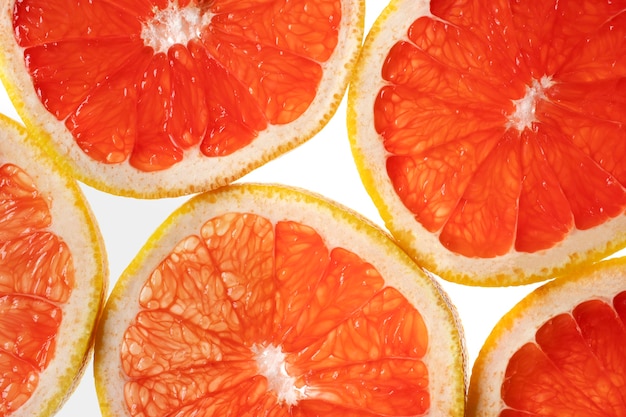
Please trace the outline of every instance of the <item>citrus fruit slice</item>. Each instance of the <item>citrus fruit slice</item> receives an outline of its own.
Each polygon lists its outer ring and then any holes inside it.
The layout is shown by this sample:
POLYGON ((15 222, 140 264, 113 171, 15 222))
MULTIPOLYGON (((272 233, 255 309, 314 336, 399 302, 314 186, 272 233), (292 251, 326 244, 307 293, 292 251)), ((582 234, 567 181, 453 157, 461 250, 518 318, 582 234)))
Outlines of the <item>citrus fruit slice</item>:
POLYGON ((362 41, 364 18, 364 0, 255 0, 244 2, 228 0, 155 0, 131 1, 10 0, 3 2, 0 34, 2 77, 21 117, 29 127, 45 133, 46 146, 67 162, 78 179, 110 193, 143 197, 175 196, 213 188, 230 182, 258 166, 307 140, 325 125, 341 102, 362 41))
POLYGON ((475 285, 496 286, 536 282, 565 273, 570 268, 598 260, 624 246, 626 242, 624 141, 626 110, 623 91, 626 72, 626 16, 623 2, 574 0, 565 2, 537 0, 518 2, 499 0, 451 1, 393 0, 369 32, 348 95, 348 125, 354 157, 365 185, 392 234, 419 264, 448 280, 475 285))
POLYGON ((193 416, 197 415, 352 416, 463 415, 465 394, 463 344, 455 313, 438 286, 377 227, 324 198, 300 190, 274 185, 238 184, 194 197, 165 221, 119 279, 105 307, 96 342, 95 371, 97 393, 104 416, 193 416))
POLYGON ((60 408, 78 381, 89 359, 94 340, 93 331, 104 300, 106 261, 99 232, 77 184, 35 146, 22 127, 10 119, 0 116, 0 272, 0 416, 50 416, 60 408))
POLYGON ((621 416, 626 414, 626 354, 623 349, 626 342, 626 259, 618 258, 585 267, 564 278, 543 285, 530 294, 503 316, 487 339, 477 358, 473 368, 468 397, 468 417, 487 416, 516 417, 530 416, 621 416))

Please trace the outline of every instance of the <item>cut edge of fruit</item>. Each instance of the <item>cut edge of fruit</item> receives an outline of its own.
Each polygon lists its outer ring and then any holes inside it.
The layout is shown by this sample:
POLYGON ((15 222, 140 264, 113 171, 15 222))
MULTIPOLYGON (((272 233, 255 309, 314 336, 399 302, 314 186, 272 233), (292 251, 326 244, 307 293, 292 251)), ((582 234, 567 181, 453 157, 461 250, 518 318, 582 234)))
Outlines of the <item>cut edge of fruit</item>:
MULTIPOLYGON (((413 245, 417 240, 412 231, 396 227, 390 216, 387 225, 400 243, 419 265, 448 281, 464 285, 487 287, 522 286, 565 277, 579 268, 597 263, 626 247, 626 232, 615 235, 613 239, 606 242, 605 245, 561 256, 562 262, 557 265, 547 265, 540 269, 534 269, 535 261, 542 262, 541 257, 550 256, 542 254, 550 251, 558 252, 557 247, 535 254, 516 253, 512 256, 506 255, 497 260, 492 258, 468 260, 459 263, 455 263, 455 258, 464 259, 459 255, 451 254, 451 261, 447 264, 442 263, 440 258, 434 255, 426 255, 413 245)), ((605 229, 609 229, 607 233, 611 232, 611 224, 616 223, 622 225, 622 229, 626 226, 623 217, 609 223, 604 228, 597 230, 598 234, 603 234, 605 229)))
POLYGON ((365 63, 377 62, 382 65, 386 51, 400 38, 406 38, 407 23, 402 17, 406 8, 410 6, 412 15, 430 15, 429 2, 424 0, 412 3, 401 0, 392 0, 378 17, 366 37, 348 92, 347 121, 348 135, 353 158, 364 186, 385 224, 398 243, 419 265, 447 281, 473 286, 498 287, 530 284, 566 275, 582 265, 596 262, 626 247, 626 215, 622 215, 608 221, 602 225, 586 231, 574 230, 558 245, 550 249, 533 253, 516 252, 513 248, 508 254, 494 258, 469 258, 447 250, 439 241, 438 236, 426 230, 405 207, 393 188, 384 169, 387 153, 380 140, 374 140, 373 117, 359 117, 373 106, 374 96, 385 84, 379 75, 380 67, 365 63), (363 99, 367 91, 373 94, 363 99), (377 84, 371 80, 380 79, 377 84))
MULTIPOLYGON (((110 384, 118 384, 118 381, 109 381, 106 366, 100 365, 110 353, 103 350, 113 348, 102 344, 113 339, 112 328, 123 323, 123 328, 128 327, 138 307, 125 304, 124 293, 137 293, 144 280, 130 278, 142 276, 146 278, 160 260, 156 253, 172 247, 183 237, 197 232, 200 218, 205 220, 218 213, 198 211, 198 206, 220 204, 226 199, 230 200, 227 204, 238 203, 245 199, 275 197, 288 200, 290 204, 317 210, 323 214, 316 214, 326 219, 333 218, 375 243, 368 246, 377 246, 356 253, 369 261, 374 257, 381 257, 381 245, 387 250, 395 252, 403 268, 408 268, 416 277, 411 285, 405 284, 403 293, 406 294, 406 288, 422 288, 420 292, 411 291, 411 295, 424 302, 415 305, 419 312, 435 312, 428 320, 447 323, 449 328, 438 327, 432 333, 436 340, 445 340, 449 364, 454 364, 449 375, 432 378, 440 391, 433 398, 430 414, 444 409, 450 412, 446 415, 462 417, 465 409, 465 395, 469 378, 466 348, 461 321, 454 306, 443 289, 432 276, 421 269, 397 246, 388 234, 369 220, 352 210, 330 201, 321 195, 295 187, 273 184, 237 183, 195 196, 172 213, 147 241, 136 257, 122 274, 109 298, 101 322, 105 325, 98 327, 95 355, 95 368, 96 390, 104 417, 115 417, 120 405, 114 406, 111 401, 124 402, 108 392, 110 384), (196 221, 188 221, 181 227, 180 220, 191 214, 196 221), (429 293, 424 292, 424 288, 429 288, 429 293)), ((269 207, 269 203, 255 213, 276 221, 276 219, 264 211, 269 207)), ((243 210, 256 212, 250 203, 244 204, 243 210)), ((386 269, 374 264, 384 278, 386 269)), ((429 370, 436 371, 431 365, 425 357, 429 370)), ((427 321, 428 328, 433 330, 432 322, 427 321)), ((369 244, 359 243, 361 249, 369 244)), ((395 285, 386 278, 388 284, 395 285)), ((302 222, 313 227, 309 222, 302 222)))
POLYGON ((505 405, 500 396, 498 381, 502 381, 509 359, 524 343, 534 340, 536 331, 548 320, 558 314, 572 310, 575 306, 589 299, 613 296, 626 289, 622 284, 626 269, 626 257, 617 257, 571 270, 567 278, 555 279, 547 282, 538 287, 521 300, 500 318, 487 337, 473 365, 468 392, 467 416, 486 416, 493 414, 477 413, 478 408, 487 408, 488 412, 498 411, 505 405), (480 381, 494 381, 496 386, 485 395, 478 390, 481 386, 480 381), (610 274, 615 278, 606 277, 610 274))
POLYGON ((21 140, 21 145, 9 151, 3 150, 0 157, 18 165, 34 180, 40 190, 66 199, 68 204, 72 204, 70 216, 68 216, 67 205, 53 204, 50 208, 54 223, 48 228, 63 239, 71 250, 77 278, 73 291, 80 290, 83 297, 71 297, 69 301, 61 306, 65 320, 74 320, 79 316, 83 327, 66 332, 58 335, 55 355, 66 355, 65 368, 53 360, 50 364, 40 375, 39 383, 34 395, 23 405, 14 412, 15 416, 37 415, 46 416, 55 414, 64 404, 74 391, 81 380, 93 354, 93 348, 95 341, 95 331, 105 300, 108 276, 108 262, 104 248, 104 241, 98 229, 96 220, 79 186, 73 178, 42 149, 38 148, 38 141, 20 124, 6 115, 0 114, 0 126, 5 134, 11 135, 17 140, 21 140), (90 259, 77 259, 76 254, 89 251, 90 259), (84 304, 85 299, 89 300, 88 305, 84 304), (30 169, 36 165, 36 170, 30 169))
MULTIPOLYGON (((320 64, 324 70, 324 75, 315 98, 304 113, 292 123, 291 134, 282 131, 280 125, 270 126, 257 137, 253 143, 234 153, 235 157, 203 157, 198 149, 185 152, 186 163, 179 163, 164 171, 142 172, 135 182, 129 183, 128 176, 140 171, 128 166, 128 160, 122 164, 107 165, 100 163, 94 170, 92 161, 75 146, 73 137, 53 115, 47 112, 39 100, 21 59, 23 52, 15 41, 9 18, 0 20, 0 45, 5 45, 0 51, 0 78, 19 116, 33 137, 38 138, 39 145, 76 178, 86 185, 113 195, 146 199, 189 195, 222 187, 231 183, 257 168, 300 146, 319 133, 336 113, 347 91, 352 74, 357 62, 364 35, 365 9, 365 0, 342 0, 343 14, 352 18, 342 23, 339 35, 345 44, 343 48, 336 49, 329 60, 320 64), (206 159, 212 159, 212 165, 237 166, 224 174, 224 169, 214 170, 213 174, 199 178, 192 182, 179 183, 176 179, 190 177, 189 172, 207 172, 206 159), (341 76, 327 68, 342 68, 341 76)), ((3 15, 9 15, 13 1, 6 1, 1 10, 3 15)))

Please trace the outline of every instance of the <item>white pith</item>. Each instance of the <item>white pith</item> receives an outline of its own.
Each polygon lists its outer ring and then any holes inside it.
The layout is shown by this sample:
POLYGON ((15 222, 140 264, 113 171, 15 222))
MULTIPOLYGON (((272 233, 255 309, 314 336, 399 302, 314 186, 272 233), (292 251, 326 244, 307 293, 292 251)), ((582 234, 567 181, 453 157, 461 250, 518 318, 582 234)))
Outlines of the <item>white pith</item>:
POLYGON ((577 270, 565 279, 553 280, 529 294, 500 319, 487 339, 474 365, 470 387, 468 416, 481 417, 496 415, 506 406, 501 397, 501 387, 510 358, 516 352, 526 343, 535 341, 536 332, 539 327, 558 314, 571 312, 577 305, 589 300, 601 300, 610 304, 613 297, 624 290, 624 260, 617 259, 577 270))
MULTIPOLYGON (((275 186, 245 184, 232 187, 224 187, 209 194, 202 194, 190 200, 170 217, 157 231, 119 279, 109 298, 106 317, 102 324, 96 345, 95 375, 101 402, 112 411, 106 415, 129 416, 124 399, 125 378, 120 363, 121 338, 138 311, 137 298, 147 277, 179 241, 192 234, 198 233, 198 227, 214 216, 233 211, 261 215, 273 223, 287 220, 305 224, 320 234, 328 248, 342 247, 347 248, 360 257, 367 260, 385 279, 386 284, 395 288, 420 310, 427 328, 436 330, 429 335, 429 350, 423 360, 429 370, 429 382, 431 409, 425 416, 462 416, 465 387, 464 373, 465 367, 462 352, 462 332, 456 314, 438 285, 402 252, 388 236, 354 213, 332 205, 323 198, 275 186)), ((307 399, 318 399, 325 392, 312 384, 300 387, 301 376, 290 389, 298 388, 299 406, 307 399)), ((280 369, 282 360, 267 368, 280 369)), ((254 349, 261 351, 269 345, 259 344, 254 349)), ((257 368, 256 374, 270 373, 257 368)), ((280 350, 276 348, 274 354, 280 359, 280 350)))
MULTIPOLYGON (((547 251, 540 251, 533 253, 518 252, 513 249, 505 255, 494 258, 481 259, 461 256, 447 250, 439 240, 439 235, 430 232, 415 220, 415 214, 406 208, 390 181, 385 168, 389 154, 375 127, 372 111, 378 92, 387 84, 380 75, 382 66, 390 48, 400 40, 406 40, 410 23, 422 16, 432 17, 428 0, 394 0, 374 27, 374 36, 370 36, 362 48, 361 60, 351 84, 351 92, 348 103, 351 148, 367 190, 376 202, 388 228, 417 262, 447 280, 489 286, 530 283, 560 274, 585 262, 601 258, 620 248, 626 241, 626 216, 618 216, 599 226, 585 230, 573 229, 561 243, 547 251)), ((545 95, 547 92, 549 78, 541 77, 536 81, 545 95)), ((502 123, 506 127, 508 113, 502 123)), ((534 90, 535 98, 540 89, 534 90)))
POLYGON ((286 356, 280 347, 272 345, 266 346, 254 345, 252 348, 260 375, 264 376, 267 380, 269 390, 275 392, 279 403, 284 403, 290 406, 295 406, 303 396, 305 387, 299 388, 296 385, 296 378, 288 374, 285 360, 286 356))
POLYGON ((181 9, 175 1, 170 1, 167 7, 162 9, 155 8, 153 17, 142 25, 141 37, 146 45, 152 47, 156 53, 162 52, 166 54, 170 47, 176 44, 187 45, 188 42, 201 36, 201 29, 210 23, 211 14, 202 10, 198 7, 191 4, 181 9))
POLYGON ((72 256, 72 262, 75 269, 75 279, 70 298, 58 306, 62 309, 62 321, 55 338, 54 355, 47 367, 38 374, 39 381, 33 394, 20 408, 8 413, 13 417, 51 416, 64 403, 74 384, 78 381, 85 366, 90 348, 90 339, 103 296, 106 265, 106 257, 93 215, 85 203, 84 196, 73 179, 63 173, 48 155, 40 149, 20 126, 0 116, 0 129, 3 139, 0 151, 0 165, 7 163, 15 164, 26 172, 41 195, 49 199, 52 224, 45 230, 54 234, 66 244, 72 256))
POLYGON ((533 78, 532 85, 527 86, 525 95, 521 98, 517 100, 513 100, 515 107, 514 113, 509 116, 509 120, 507 126, 509 128, 514 128, 521 132, 526 128, 531 128, 533 123, 537 121, 536 112, 537 103, 541 100, 546 99, 545 91, 555 83, 549 76, 545 75, 539 80, 533 78))
MULTIPOLYGON (((341 0, 341 18, 338 35, 339 43, 328 60, 320 64, 324 72, 314 100, 300 118, 286 125, 272 125, 258 135, 252 144, 230 155, 206 158, 196 146, 185 151, 184 163, 178 163, 166 170, 145 173, 136 169, 127 161, 117 164, 94 163, 93 159, 78 146, 75 139, 64 123, 46 109, 39 99, 29 74, 24 68, 24 48, 15 42, 15 32, 10 18, 0 22, 0 44, 4 60, 4 82, 9 88, 9 94, 16 104, 24 123, 54 139, 49 148, 81 181, 95 188, 115 194, 145 198, 180 196, 223 186, 308 140, 328 122, 339 106, 360 49, 363 38, 364 0, 341 0)), ((203 9, 202 21, 214 23, 215 14, 209 13, 208 0, 194 10, 203 9)), ((11 16, 17 0, 3 2, 0 8, 6 16, 11 16)), ((236 3, 238 8, 245 3, 236 3)), ((173 8, 171 2, 166 9, 173 8)))

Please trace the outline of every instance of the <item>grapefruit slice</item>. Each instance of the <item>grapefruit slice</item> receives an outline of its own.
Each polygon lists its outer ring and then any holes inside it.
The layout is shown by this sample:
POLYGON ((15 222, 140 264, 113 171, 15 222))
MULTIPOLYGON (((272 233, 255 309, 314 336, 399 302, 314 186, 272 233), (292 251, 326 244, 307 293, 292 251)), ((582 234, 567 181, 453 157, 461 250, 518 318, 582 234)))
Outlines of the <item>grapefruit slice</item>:
POLYGON ((182 195, 224 185, 303 142, 320 130, 335 112, 343 96, 363 38, 364 0, 255 0, 244 2, 225 0, 156 0, 134 1, 7 0, 3 2, 0 35, 2 76, 11 98, 24 122, 43 136, 46 148, 58 155, 81 181, 107 192, 138 197, 158 197, 182 195))
POLYGON ((120 278, 107 302, 96 340, 95 368, 96 388, 104 416, 270 415, 275 416, 463 416, 465 385, 462 338, 455 313, 438 285, 420 270, 380 229, 327 199, 295 189, 271 185, 239 184, 202 194, 187 202, 158 229, 120 278))
POLYGON ((626 416, 626 354, 623 349, 626 341, 626 259, 618 258, 588 266, 564 278, 545 284, 530 294, 506 314, 497 324, 483 346, 473 367, 468 399, 468 417, 489 416, 513 417, 520 416, 626 416))
POLYGON ((91 352, 95 323, 104 302, 106 261, 99 232, 77 184, 35 146, 22 127, 7 118, 0 116, 0 288, 0 415, 13 417, 50 416, 59 409, 81 376, 91 352))
POLYGON ((626 102, 624 92, 626 69, 626 17, 624 2, 571 0, 566 2, 537 0, 514 2, 501 0, 449 1, 393 0, 376 22, 366 40, 349 93, 348 126, 354 157, 364 183, 391 232, 418 263, 448 280, 473 285, 498 286, 536 282, 566 273, 570 269, 600 259, 626 245, 625 141, 626 102))

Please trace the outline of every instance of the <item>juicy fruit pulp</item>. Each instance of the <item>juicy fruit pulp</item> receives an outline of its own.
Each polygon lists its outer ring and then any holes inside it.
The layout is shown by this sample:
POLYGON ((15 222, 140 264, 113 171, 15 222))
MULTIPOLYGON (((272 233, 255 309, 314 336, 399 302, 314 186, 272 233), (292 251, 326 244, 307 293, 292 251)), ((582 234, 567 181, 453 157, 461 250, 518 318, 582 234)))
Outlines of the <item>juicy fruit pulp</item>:
POLYGON ((507 407, 500 413, 500 417, 510 417, 526 415, 571 415, 591 417, 626 415, 626 356, 623 351, 626 341, 626 290, 608 301, 597 299, 586 301, 576 306, 571 313, 558 314, 537 330, 535 341, 522 346, 510 359, 502 386, 501 396, 507 407))
POLYGON ((504 417, 543 416, 626 416, 626 356, 623 349, 626 338, 626 287, 623 280, 626 275, 626 258, 614 258, 575 269, 565 277, 553 280, 537 288, 516 305, 500 319, 486 340, 474 364, 467 399, 467 417, 499 416, 504 417))
POLYGON ((340 0, 257 1, 150 0, 134 1, 122 0, 78 2, 67 0, 30 0, 16 2, 13 12, 13 25, 17 43, 24 48, 24 59, 38 95, 47 110, 66 125, 81 149, 94 160, 108 164, 128 162, 141 171, 164 170, 182 160, 195 147, 207 158, 229 155, 251 143, 260 132, 272 125, 287 124, 301 116, 315 98, 323 71, 322 64, 328 60, 338 42, 338 28, 342 18, 340 0))
POLYGON ((26 172, 14 164, 6 163, 0 167, 0 268, 0 393, 0 416, 9 415, 23 405, 32 395, 38 385, 39 375, 49 364, 55 354, 56 336, 63 319, 62 305, 69 300, 74 284, 74 267, 69 249, 59 237, 47 230, 52 221, 49 209, 50 200, 39 192, 26 172))
POLYGON ((536 1, 510 2, 501 0, 453 1, 430 1, 431 15, 415 19, 403 40, 391 47, 381 71, 386 85, 381 88, 374 103, 374 124, 388 154, 386 170, 397 194, 423 228, 437 235, 444 248, 467 257, 492 258, 514 251, 536 253, 556 246, 575 230, 588 230, 623 214, 626 206, 624 147, 626 52, 626 4, 622 1, 536 1))
POLYGON ((217 216, 204 223, 199 233, 183 239, 150 275, 141 288, 139 299, 140 310, 124 334, 121 351, 122 369, 126 376, 125 401, 130 415, 192 415, 200 409, 208 414, 225 415, 261 414, 311 416, 320 415, 367 416, 420 415, 428 411, 430 404, 428 369, 422 360, 428 349, 429 337, 423 317, 399 291, 387 285, 374 267, 353 253, 340 247, 329 248, 315 229, 294 221, 273 222, 260 215, 233 212, 217 216))

